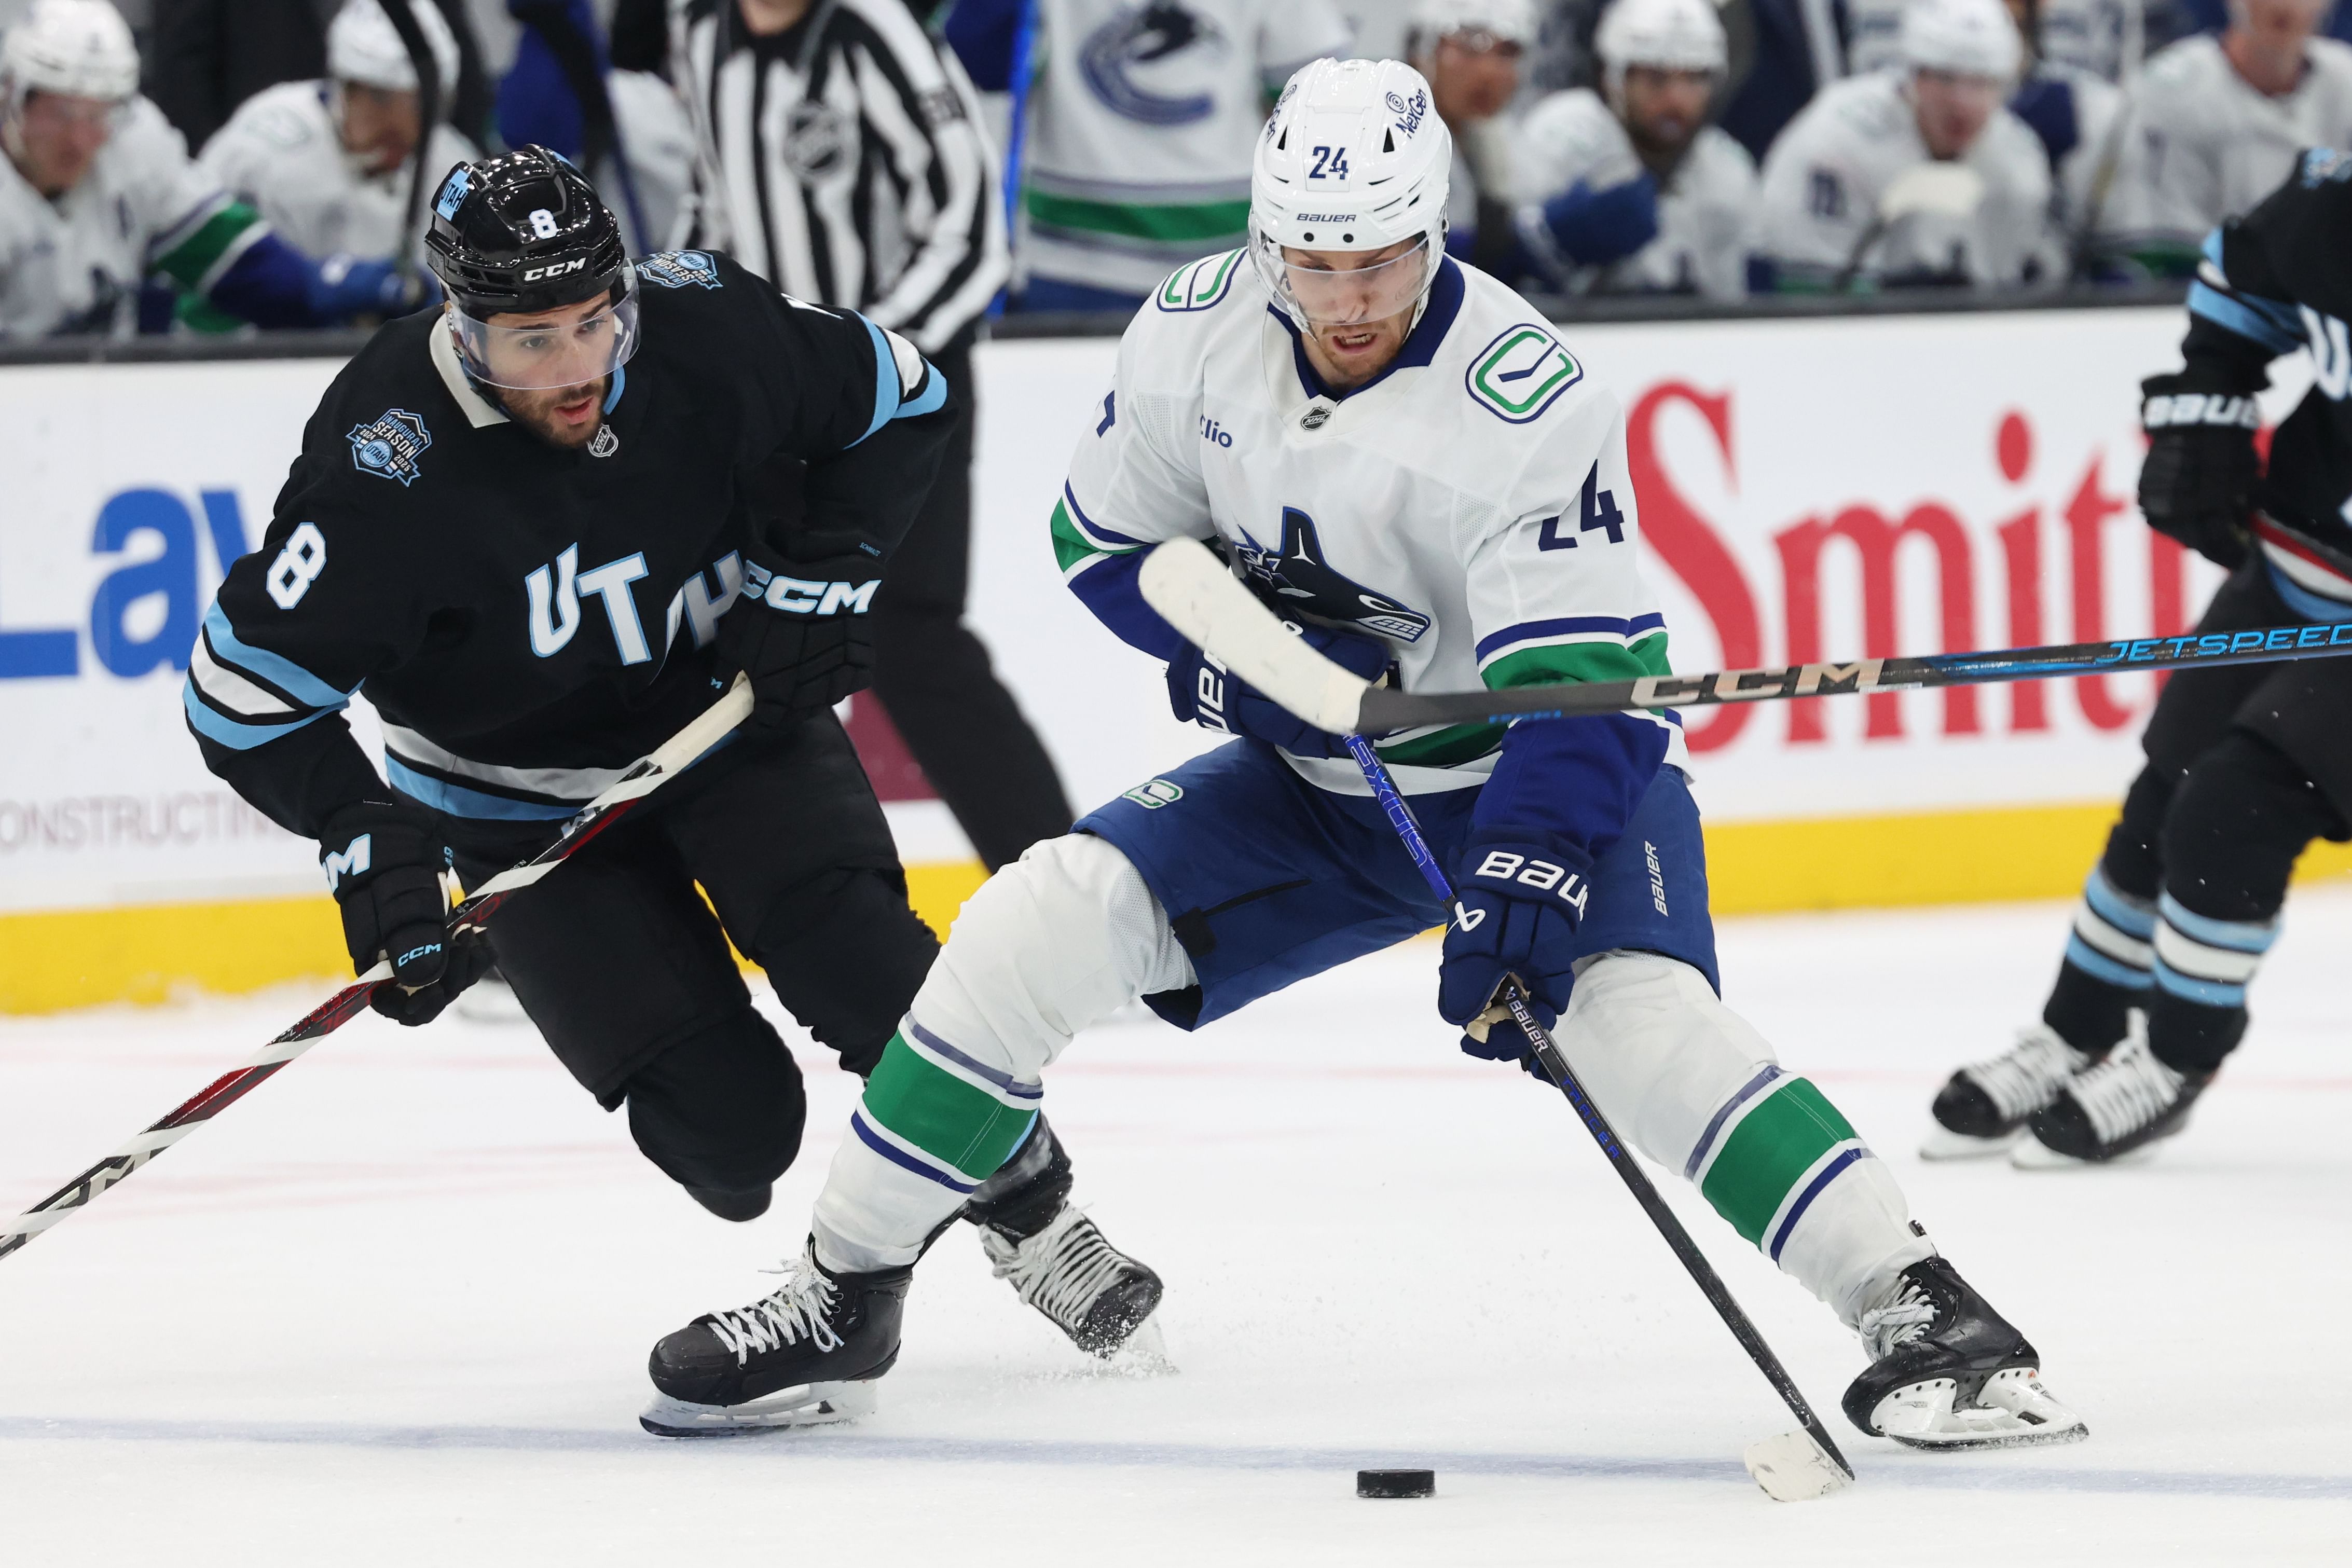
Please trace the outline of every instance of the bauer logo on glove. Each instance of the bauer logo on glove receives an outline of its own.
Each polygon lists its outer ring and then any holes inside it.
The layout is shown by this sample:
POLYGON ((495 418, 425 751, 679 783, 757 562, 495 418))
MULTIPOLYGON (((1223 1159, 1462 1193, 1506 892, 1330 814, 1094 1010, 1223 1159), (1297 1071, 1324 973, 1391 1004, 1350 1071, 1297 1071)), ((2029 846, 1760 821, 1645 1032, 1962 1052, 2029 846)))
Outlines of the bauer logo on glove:
POLYGON ((1542 858, 1498 848, 1489 849, 1471 874, 1472 884, 1486 886, 1524 900, 1529 892, 1552 895, 1574 911, 1576 919, 1583 918, 1590 892, 1589 885, 1580 874, 1542 858))

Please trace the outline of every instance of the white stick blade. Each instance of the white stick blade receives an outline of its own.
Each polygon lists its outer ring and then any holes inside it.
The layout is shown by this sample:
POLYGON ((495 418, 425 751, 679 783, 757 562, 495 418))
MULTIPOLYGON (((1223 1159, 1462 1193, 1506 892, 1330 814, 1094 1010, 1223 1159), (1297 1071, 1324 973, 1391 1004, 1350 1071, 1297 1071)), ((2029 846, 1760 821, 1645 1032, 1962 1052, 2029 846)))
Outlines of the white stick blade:
POLYGON ((1299 719, 1332 733, 1350 734, 1358 731, 1361 697, 1369 685, 1308 647, 1248 592, 1202 543, 1186 538, 1156 545, 1139 570, 1139 588, 1149 605, 1188 639, 1299 719))
POLYGON ((1748 1471, 1768 1496, 1782 1502, 1803 1501, 1822 1497, 1849 1486, 1853 1480, 1810 1436, 1801 1430, 1785 1433, 1750 1445, 1742 1456, 1748 1471))

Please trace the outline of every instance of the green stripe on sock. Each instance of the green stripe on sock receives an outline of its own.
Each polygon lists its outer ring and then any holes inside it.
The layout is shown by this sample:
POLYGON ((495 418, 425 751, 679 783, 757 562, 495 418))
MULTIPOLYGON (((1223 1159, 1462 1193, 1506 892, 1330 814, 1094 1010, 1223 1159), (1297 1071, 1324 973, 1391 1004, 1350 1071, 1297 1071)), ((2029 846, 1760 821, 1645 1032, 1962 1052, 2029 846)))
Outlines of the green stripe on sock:
POLYGON ((156 259, 155 266, 186 288, 197 289, 218 260, 247 230, 261 222, 254 208, 234 201, 198 226, 190 237, 156 259))
POLYGON ((895 1034, 864 1090, 863 1104, 866 1116, 880 1126, 977 1183, 993 1173, 1011 1154, 1034 1117, 1034 1110, 1014 1110, 968 1082, 931 1064, 908 1046, 902 1037, 895 1034))
POLYGON ((1729 1134, 1700 1186, 1705 1198, 1747 1240, 1759 1246, 1769 1222, 1804 1173, 1835 1145, 1857 1136, 1843 1116, 1804 1078, 1792 1078, 1756 1107, 1729 1134))
POLYGON ((1487 665, 1481 672, 1486 686, 1494 689, 1535 683, 1565 681, 1611 682, 1671 674, 1667 635, 1661 630, 1635 639, 1629 645, 1605 640, 1525 647, 1507 654, 1487 665))
POLYGON ((1068 229, 1098 232, 1155 241, 1229 241, 1244 234, 1250 205, 1246 199, 1197 204, 1154 205, 1119 204, 1058 195, 1033 189, 1026 195, 1029 216, 1038 224, 1068 229))

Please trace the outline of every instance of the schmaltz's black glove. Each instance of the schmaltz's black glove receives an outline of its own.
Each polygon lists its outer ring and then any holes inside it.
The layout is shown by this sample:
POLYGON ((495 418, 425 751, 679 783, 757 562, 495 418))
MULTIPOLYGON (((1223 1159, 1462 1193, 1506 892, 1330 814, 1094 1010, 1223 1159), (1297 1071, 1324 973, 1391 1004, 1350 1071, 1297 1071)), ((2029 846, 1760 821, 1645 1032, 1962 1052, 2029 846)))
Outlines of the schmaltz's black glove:
POLYGON ((2221 390, 2194 371, 2152 377, 2143 382, 2143 425, 2151 441, 2138 481, 2138 504, 2151 527, 2227 569, 2242 563, 2248 551, 2247 528, 2260 468, 2253 439, 2261 419, 2253 395, 2246 390, 2221 390))
POLYGON ((394 801, 366 801, 341 809, 328 821, 321 841, 321 864, 338 902, 355 973, 387 959, 394 964, 394 982, 378 987, 370 1002, 375 1010, 408 1026, 429 1022, 489 967, 493 956, 478 934, 452 942, 444 930, 456 886, 451 852, 423 811, 394 801))
POLYGON ((719 623, 717 648, 721 681, 742 670, 749 678, 756 699, 753 713, 743 728, 748 734, 772 733, 795 726, 871 684, 875 655, 870 608, 882 574, 879 558, 859 551, 807 562, 788 561, 757 549, 745 552, 742 595, 719 623))

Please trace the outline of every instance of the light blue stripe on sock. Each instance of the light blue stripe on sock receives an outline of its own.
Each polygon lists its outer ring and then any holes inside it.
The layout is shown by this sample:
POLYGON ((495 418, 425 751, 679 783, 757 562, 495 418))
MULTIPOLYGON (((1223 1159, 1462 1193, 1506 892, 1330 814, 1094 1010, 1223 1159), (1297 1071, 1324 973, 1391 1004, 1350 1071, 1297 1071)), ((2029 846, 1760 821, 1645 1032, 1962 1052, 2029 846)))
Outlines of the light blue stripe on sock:
POLYGON ((2151 983, 2149 972, 2112 958, 2089 946, 2078 934, 2070 933, 2064 955, 2066 963, 2110 984, 2131 990, 2147 990, 2151 983))
POLYGON ((2245 984, 2206 980, 2183 974, 2158 960, 2154 968, 2153 980, 2155 986, 2168 994, 2216 1008, 2243 1008, 2246 991, 2245 984))
POLYGON ((2159 899, 2159 909, 2165 922, 2180 933, 2203 945, 2245 953, 2263 953, 2275 941, 2279 931, 2276 923, 2234 922, 2200 916, 2184 908, 2168 892, 2159 899))
POLYGON ((2084 899, 2090 909, 2109 925, 2142 942, 2153 940, 2156 913, 2151 907, 2127 900, 2105 876, 2103 867, 2095 867, 2084 886, 2084 899))

